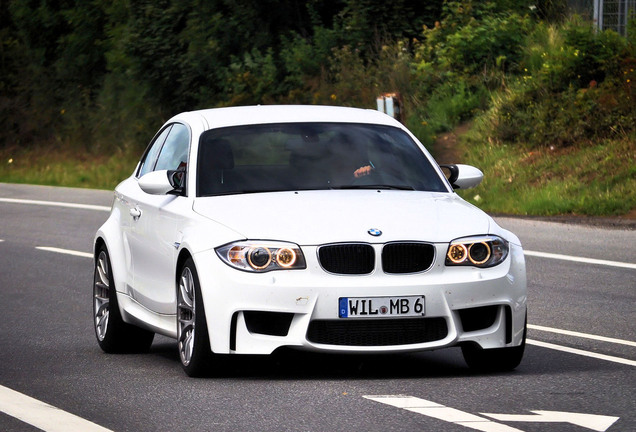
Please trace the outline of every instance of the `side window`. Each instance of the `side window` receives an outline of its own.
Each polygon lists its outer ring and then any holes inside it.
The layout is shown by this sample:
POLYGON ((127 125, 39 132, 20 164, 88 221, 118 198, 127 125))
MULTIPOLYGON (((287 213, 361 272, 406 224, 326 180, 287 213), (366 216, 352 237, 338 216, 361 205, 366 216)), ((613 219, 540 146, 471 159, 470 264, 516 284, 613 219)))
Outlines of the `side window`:
POLYGON ((143 159, 141 165, 138 175, 140 177, 149 172, 153 171, 160 151, 169 133, 173 126, 168 126, 159 135, 150 146, 143 159))
POLYGON ((186 167, 190 140, 190 134, 188 128, 182 124, 175 123, 166 140, 160 153, 154 170, 175 170, 186 167))

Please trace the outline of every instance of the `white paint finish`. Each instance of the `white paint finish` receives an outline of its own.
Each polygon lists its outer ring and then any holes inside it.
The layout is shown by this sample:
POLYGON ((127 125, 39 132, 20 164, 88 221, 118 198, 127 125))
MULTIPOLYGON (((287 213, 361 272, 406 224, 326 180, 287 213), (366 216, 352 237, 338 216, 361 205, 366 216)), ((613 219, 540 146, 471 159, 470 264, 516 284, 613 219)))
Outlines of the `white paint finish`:
POLYGON ((82 418, 3 386, 0 386, 0 411, 23 422, 31 425, 46 432, 111 432, 110 430, 82 418))
POLYGON ((50 247, 39 246, 35 248, 39 250, 45 251, 64 254, 81 257, 88 258, 93 258, 93 255, 90 253, 81 252, 72 250, 50 247))
POLYGON ((550 253, 540 252, 536 251, 524 250, 524 255, 529 256, 552 259, 562 260, 582 263, 591 264, 610 266, 622 268, 632 269, 636 269, 636 264, 614 261, 596 259, 588 258, 566 255, 550 253))
POLYGON ((468 428, 485 432, 523 432, 521 430, 491 421, 485 418, 456 409, 444 406, 438 403, 406 395, 378 395, 376 396, 364 396, 364 398, 396 407, 451 423, 468 428))
POLYGON ((530 422, 567 423, 593 430, 599 432, 604 432, 617 421, 620 417, 603 416, 590 414, 550 411, 538 411, 532 410, 533 415, 496 414, 481 413, 482 415, 490 417, 500 421, 511 422, 530 422))
POLYGON ((94 205, 71 203, 63 202, 47 201, 33 200, 19 199, 5 198, 0 198, 0 202, 19 204, 37 205, 44 206, 52 206, 70 208, 90 210, 110 212, 111 208, 106 206, 102 206, 94 205))
POLYGON ((383 243, 408 239, 424 239, 431 243, 447 243, 452 240, 485 232, 507 237, 503 230, 491 229, 492 222, 486 214, 471 206, 454 194, 416 191, 338 190, 317 190, 309 191, 228 195, 195 199, 192 209, 198 214, 230 228, 248 239, 283 239, 303 246, 342 242, 364 242, 383 243), (371 237, 367 231, 372 228, 380 229, 383 234, 379 237, 371 237), (258 209, 258 223, 255 223, 253 211, 237 211, 231 209, 258 209), (280 222, 284 215, 285 224, 280 222), (289 218, 285 215, 299 215, 289 218))
POLYGON ((560 329, 530 324, 528 324, 528 328, 530 329, 547 332, 571 336, 612 343, 619 344, 636 347, 636 342, 632 341, 625 340, 595 335, 560 329))
POLYGON ((534 340, 527 339, 527 344, 555 350, 569 353, 593 358, 609 361, 616 363, 632 366, 636 366, 636 361, 613 356, 606 355, 558 345, 534 340))

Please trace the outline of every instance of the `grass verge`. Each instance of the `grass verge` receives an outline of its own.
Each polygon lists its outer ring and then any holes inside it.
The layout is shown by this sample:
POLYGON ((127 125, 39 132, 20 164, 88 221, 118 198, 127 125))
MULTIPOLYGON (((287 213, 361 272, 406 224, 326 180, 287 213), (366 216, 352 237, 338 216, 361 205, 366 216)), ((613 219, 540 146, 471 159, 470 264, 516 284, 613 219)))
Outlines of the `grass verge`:
POLYGON ((636 210, 636 136, 626 136, 620 139, 608 139, 597 143, 583 144, 562 148, 546 147, 532 148, 519 144, 505 144, 491 139, 477 127, 467 134, 461 142, 463 156, 462 162, 479 167, 484 173, 484 180, 477 188, 459 192, 464 198, 488 212, 522 215, 544 216, 561 215, 610 216, 625 215, 636 210))
POLYGON ((131 175, 141 154, 141 151, 115 149, 111 155, 94 154, 66 149, 33 148, 29 149, 13 149, 0 149, 0 182, 48 185, 112 190, 120 182, 131 175))

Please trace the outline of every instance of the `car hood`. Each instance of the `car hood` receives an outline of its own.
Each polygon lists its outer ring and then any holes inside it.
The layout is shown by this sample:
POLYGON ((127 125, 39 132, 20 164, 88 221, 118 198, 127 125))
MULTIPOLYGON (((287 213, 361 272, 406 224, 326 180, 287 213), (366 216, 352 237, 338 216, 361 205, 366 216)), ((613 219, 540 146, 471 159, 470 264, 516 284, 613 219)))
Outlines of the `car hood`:
POLYGON ((453 239, 470 235, 487 234, 494 223, 489 216, 452 193, 440 193, 405 191, 368 190, 360 191, 332 191, 310 191, 259 193, 197 198, 193 207, 194 211, 241 234, 245 239, 290 241, 300 245, 316 245, 335 242, 375 242, 382 243, 401 240, 410 240, 432 242, 448 242, 453 239), (382 231, 381 237, 372 237, 369 233, 370 228, 382 231))

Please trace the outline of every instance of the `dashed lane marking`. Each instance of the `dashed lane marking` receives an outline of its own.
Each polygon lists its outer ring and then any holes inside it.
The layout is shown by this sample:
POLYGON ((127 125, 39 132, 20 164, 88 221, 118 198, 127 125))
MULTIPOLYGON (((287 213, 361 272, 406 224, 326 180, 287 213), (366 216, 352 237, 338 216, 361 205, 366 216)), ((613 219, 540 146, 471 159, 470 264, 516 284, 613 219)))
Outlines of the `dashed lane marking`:
POLYGON ((87 258, 93 258, 93 255, 90 253, 83 252, 72 250, 57 248, 53 247, 38 246, 36 249, 44 251, 52 252, 75 256, 87 258))
POLYGON ((48 404, 3 386, 0 386, 0 411, 23 422, 33 426, 46 432, 112 432, 112 431, 87 420, 48 404))

